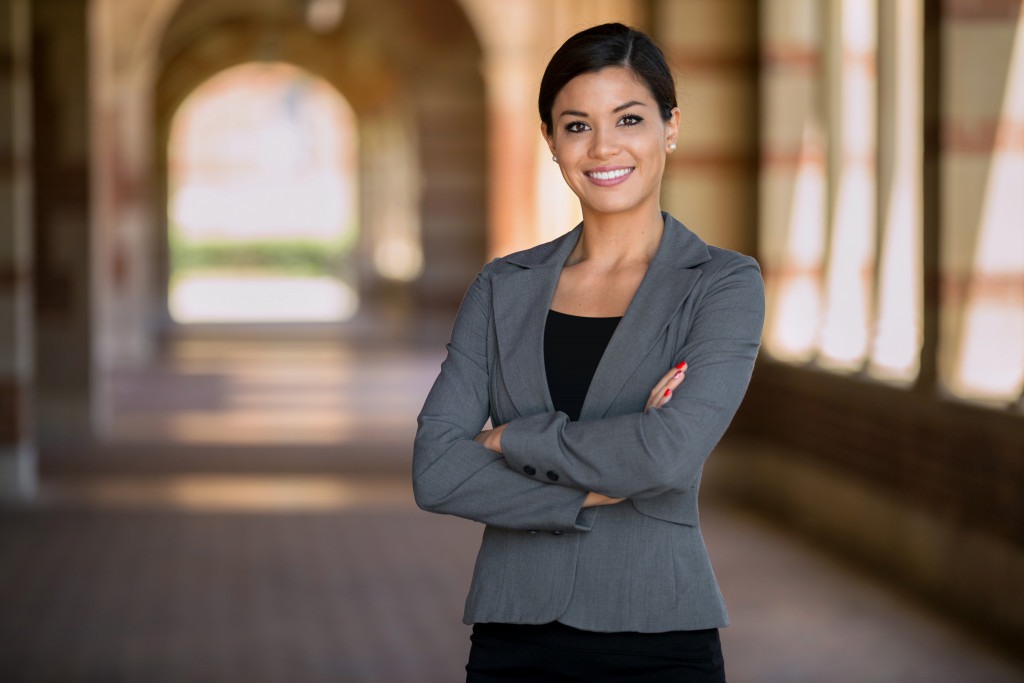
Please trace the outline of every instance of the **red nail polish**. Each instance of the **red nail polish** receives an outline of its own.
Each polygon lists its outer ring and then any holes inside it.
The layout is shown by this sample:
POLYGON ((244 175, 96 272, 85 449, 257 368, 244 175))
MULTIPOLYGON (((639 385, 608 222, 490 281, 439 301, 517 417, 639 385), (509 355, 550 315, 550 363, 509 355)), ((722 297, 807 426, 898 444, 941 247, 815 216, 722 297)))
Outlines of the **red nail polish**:
POLYGON ((678 370, 673 376, 673 379, 679 379, 682 375, 682 370, 678 370))
POLYGON ((687 365, 685 361, 683 362, 682 362, 675 367, 678 369, 682 369, 687 365))
POLYGON ((667 388, 664 394, 664 397, 666 397, 670 396, 671 392, 671 390, 667 388))

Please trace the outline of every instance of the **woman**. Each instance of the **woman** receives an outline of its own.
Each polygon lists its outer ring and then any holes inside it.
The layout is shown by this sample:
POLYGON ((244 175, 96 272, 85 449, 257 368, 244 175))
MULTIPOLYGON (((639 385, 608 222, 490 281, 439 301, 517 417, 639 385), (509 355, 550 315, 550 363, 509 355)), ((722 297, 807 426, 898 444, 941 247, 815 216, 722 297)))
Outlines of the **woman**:
POLYGON ((698 527, 697 494, 703 462, 726 429, 746 390, 759 344, 764 309, 763 284, 754 259, 708 245, 659 208, 659 191, 667 154, 674 150, 680 121, 671 74, 662 54, 646 35, 619 24, 606 24, 575 34, 556 52, 543 75, 539 99, 541 129, 566 182, 580 200, 584 222, 557 240, 489 262, 468 290, 455 323, 445 362, 420 414, 413 465, 414 493, 421 508, 486 523, 463 621, 474 624, 467 681, 725 681, 718 630, 729 622, 698 527))

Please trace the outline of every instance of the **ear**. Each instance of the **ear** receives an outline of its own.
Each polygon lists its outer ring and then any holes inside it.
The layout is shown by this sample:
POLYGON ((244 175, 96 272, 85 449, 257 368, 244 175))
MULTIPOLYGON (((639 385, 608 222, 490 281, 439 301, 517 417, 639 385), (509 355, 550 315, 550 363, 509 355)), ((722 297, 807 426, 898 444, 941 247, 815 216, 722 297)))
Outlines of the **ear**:
POLYGON ((553 156, 555 155, 555 147, 553 135, 550 135, 546 124, 542 122, 541 125, 541 132, 553 156))
POLYGON ((679 128, 681 121, 681 112, 678 107, 674 107, 671 111, 671 115, 669 120, 665 122, 665 141, 666 149, 669 145, 677 143, 679 128))

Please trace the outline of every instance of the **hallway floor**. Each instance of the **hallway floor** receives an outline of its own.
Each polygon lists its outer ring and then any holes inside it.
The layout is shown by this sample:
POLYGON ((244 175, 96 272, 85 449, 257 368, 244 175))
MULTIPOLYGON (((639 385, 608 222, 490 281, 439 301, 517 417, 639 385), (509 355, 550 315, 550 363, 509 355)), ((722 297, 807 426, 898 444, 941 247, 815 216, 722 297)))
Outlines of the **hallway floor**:
MULTIPOLYGON (((0 681, 134 681, 447 683, 462 680, 470 630, 459 622, 481 528, 472 522, 422 513, 413 505, 407 473, 415 415, 441 356, 379 346, 355 349, 327 341, 258 342, 194 341, 177 346, 172 359, 159 367, 112 377, 113 421, 108 443, 101 448, 51 448, 43 454, 43 487, 37 504, 0 510, 0 681)), ((751 514, 707 499, 702 506, 704 533, 733 621, 722 634, 730 682, 1024 682, 1024 668, 981 640, 751 514)))

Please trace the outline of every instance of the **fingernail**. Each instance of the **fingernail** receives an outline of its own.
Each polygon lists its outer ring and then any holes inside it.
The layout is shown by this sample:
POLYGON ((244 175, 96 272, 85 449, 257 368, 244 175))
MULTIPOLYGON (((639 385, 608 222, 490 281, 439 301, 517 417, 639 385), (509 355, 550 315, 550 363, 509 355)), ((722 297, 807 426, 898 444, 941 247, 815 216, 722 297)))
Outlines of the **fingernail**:
POLYGON ((664 397, 669 397, 671 393, 671 390, 667 388, 664 394, 664 397))
POLYGON ((683 362, 682 362, 675 367, 678 369, 683 369, 686 367, 687 363, 685 361, 683 362))
POLYGON ((682 370, 679 370, 674 374, 673 379, 679 379, 682 375, 682 370))

